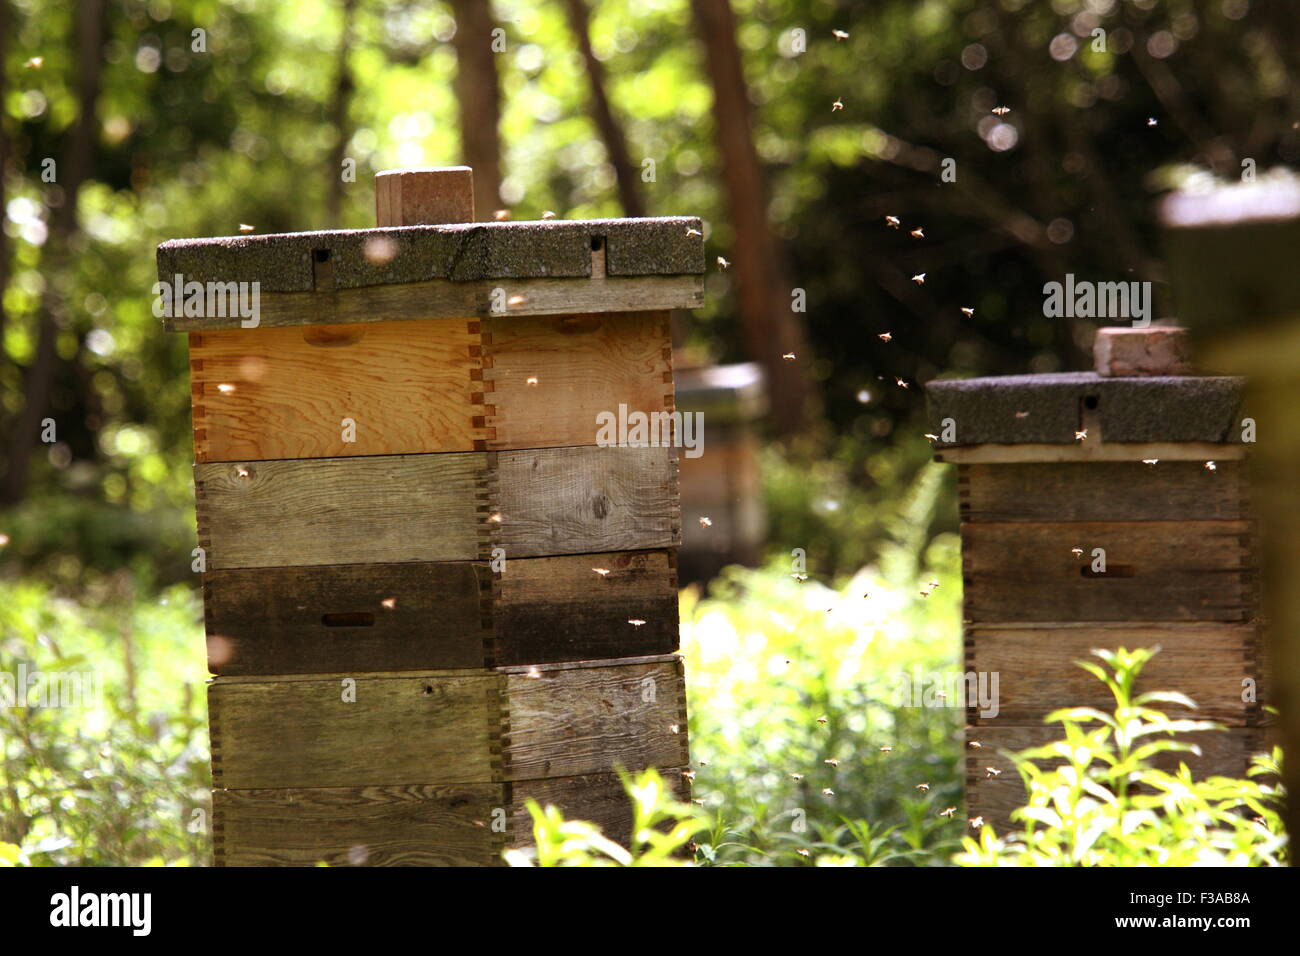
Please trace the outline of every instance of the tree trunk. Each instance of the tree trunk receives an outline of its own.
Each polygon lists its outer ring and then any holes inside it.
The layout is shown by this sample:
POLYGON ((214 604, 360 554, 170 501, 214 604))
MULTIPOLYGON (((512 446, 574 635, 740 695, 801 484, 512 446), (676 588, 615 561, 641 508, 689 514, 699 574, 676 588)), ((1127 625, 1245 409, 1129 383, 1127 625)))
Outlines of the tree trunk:
POLYGON ((620 202, 626 217, 644 217, 646 210, 639 188, 636 168, 630 156, 623 130, 613 112, 605 90, 605 77, 602 63, 596 57, 590 42, 589 11, 585 0, 566 0, 569 23, 585 61, 591 92, 591 107, 594 121, 605 144, 610 162, 615 171, 620 202))
POLYGON ((696 23, 707 53, 707 66, 714 92, 714 113, 717 147, 722 166, 728 211, 735 239, 731 257, 748 356, 765 367, 771 404, 771 420, 777 434, 787 436, 799 433, 816 413, 810 406, 814 399, 805 370, 808 356, 802 318, 791 310, 793 288, 784 258, 766 219, 767 199, 764 175, 752 139, 752 113, 739 50, 735 40, 736 24, 729 0, 691 0, 696 23), (782 360, 784 353, 796 353, 796 361, 782 360))
POLYGON ((494 21, 489 0, 451 0, 456 26, 454 41, 458 62, 455 90, 458 102, 463 162, 473 168, 476 216, 480 220, 490 220, 501 204, 500 192, 501 180, 499 127, 500 117, 500 90, 495 58, 497 54, 492 51, 494 21))
POLYGON ((56 315, 62 313, 64 307, 58 285, 69 267, 69 242, 76 229, 77 191, 91 173, 98 130, 97 110, 106 33, 106 0, 83 0, 76 21, 76 59, 80 66, 77 91, 79 108, 78 119, 70 131, 66 151, 56 173, 62 201, 51 210, 49 238, 42 254, 42 270, 48 280, 40 312, 36 356, 24 379, 24 404, 14 424, 1 503, 15 504, 26 494, 31 461, 40 442, 41 421, 49 415, 49 403, 59 365, 56 344, 57 328, 56 315))
POLYGON ((350 99, 354 86, 348 63, 348 57, 351 47, 356 0, 342 0, 342 23, 336 69, 336 78, 331 107, 331 119, 335 132, 335 143, 330 155, 329 184, 327 204, 328 226, 332 228, 341 228, 340 220, 344 183, 342 176, 345 149, 350 137, 348 129, 347 112, 350 99))

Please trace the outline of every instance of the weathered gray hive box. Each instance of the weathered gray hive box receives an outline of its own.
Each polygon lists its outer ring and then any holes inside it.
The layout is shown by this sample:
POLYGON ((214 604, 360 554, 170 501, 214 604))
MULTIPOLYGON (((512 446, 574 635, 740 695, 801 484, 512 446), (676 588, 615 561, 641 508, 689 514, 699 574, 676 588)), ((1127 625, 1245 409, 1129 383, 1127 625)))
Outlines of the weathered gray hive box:
MULTIPOLYGON (((1243 775, 1260 742, 1262 675, 1254 583, 1252 532, 1242 461, 1252 434, 1241 407, 1241 380, 1222 376, 1112 375, 1116 365, 1132 370, 1133 342, 1105 343, 1097 351, 1101 371, 930 382, 926 391, 936 460, 956 463, 961 523, 966 670, 998 683, 995 708, 967 700, 967 797, 969 814, 1004 827, 1011 809, 1024 803, 1023 785, 1012 763, 999 753, 1042 745, 1060 733, 1059 725, 1043 725, 1043 717, 1060 707, 1088 705, 1107 710, 1113 705, 1104 686, 1074 664, 1095 648, 1162 647, 1141 678, 1142 688, 1183 691, 1199 705, 1198 715, 1231 725, 1229 733, 1199 734, 1203 756, 1182 755, 1198 775, 1243 775)), ((1132 330, 1103 330, 1100 337, 1132 335, 1132 330)), ((1176 365, 1182 353, 1174 347, 1166 355, 1176 365)), ((1153 338, 1171 333, 1151 328, 1153 338)))
POLYGON ((158 248, 160 282, 181 290, 165 326, 189 334, 195 449, 195 482, 209 660, 215 851, 217 864, 498 864, 502 848, 532 841, 524 801, 557 802, 571 815, 604 823, 611 838, 627 840, 632 814, 614 771, 661 767, 679 789, 688 763, 684 678, 678 656, 676 553, 680 538, 676 448, 602 442, 598 417, 625 407, 650 415, 675 411, 668 310, 700 304, 704 259, 698 219, 411 224, 472 210, 468 169, 385 172, 376 179, 381 229, 170 241, 158 248), (243 312, 223 297, 227 288, 242 294, 243 312))

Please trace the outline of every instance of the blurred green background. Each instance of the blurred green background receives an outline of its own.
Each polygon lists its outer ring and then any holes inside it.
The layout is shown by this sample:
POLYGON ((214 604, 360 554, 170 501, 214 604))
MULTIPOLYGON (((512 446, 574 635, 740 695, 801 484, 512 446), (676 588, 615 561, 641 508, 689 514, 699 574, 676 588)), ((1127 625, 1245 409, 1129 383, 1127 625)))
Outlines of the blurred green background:
MULTIPOLYGON (((205 862, 203 831, 190 825, 206 784, 201 613, 190 563, 195 540, 185 336, 164 334, 151 309, 155 245, 170 238, 373 225, 372 173, 389 167, 473 163, 483 210, 510 209, 513 219, 696 214, 706 221, 706 306, 682 323, 680 353, 696 362, 760 361, 769 371, 773 410, 764 460, 773 562, 766 572, 732 572, 711 598, 686 595, 684 649, 710 607, 780 635, 790 548, 805 548, 812 585, 842 593, 865 566, 901 595, 937 574, 946 583, 900 634, 880 624, 890 666, 957 659, 955 526, 949 477, 927 462, 922 383, 936 376, 1087 368, 1093 323, 1042 317, 1042 285, 1066 274, 1155 282, 1158 318, 1167 292, 1149 204, 1191 174, 1232 178, 1300 160, 1300 18, 1293 3, 1240 0, 624 0, 480 3, 270 0, 0 0, 0 664, 111 670, 110 713, 98 724, 51 712, 1 709, 0 841, 28 846, 45 862, 205 862), (55 420, 57 441, 42 442, 44 419, 55 420), (806 312, 790 309, 795 289, 806 292, 806 312), (504 49, 484 57, 496 29, 504 49)), ((697 749, 724 764, 713 784, 744 818, 779 812, 783 792, 751 741, 719 729, 730 712, 714 707, 695 730, 697 749)), ((826 682, 849 632, 806 622, 807 675, 795 684, 806 709, 855 714, 866 673, 826 682)), ((920 772, 863 768, 853 813, 870 818, 920 772)), ((934 792, 957 800, 955 747, 939 714, 918 735, 933 742, 934 792)))

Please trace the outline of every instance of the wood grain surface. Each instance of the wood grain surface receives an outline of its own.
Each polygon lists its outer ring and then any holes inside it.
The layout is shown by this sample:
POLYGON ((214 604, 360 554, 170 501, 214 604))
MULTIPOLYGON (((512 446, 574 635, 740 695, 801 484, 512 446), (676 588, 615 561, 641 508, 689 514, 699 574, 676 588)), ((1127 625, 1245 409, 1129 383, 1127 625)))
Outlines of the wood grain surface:
POLYGON ((677 650, 678 607, 673 555, 665 550, 506 560, 495 573, 488 562, 339 565, 209 571, 203 576, 209 667, 213 673, 234 676, 470 668, 663 654, 677 650))
POLYGON ((472 380, 482 374, 477 323, 460 319, 434 319, 402 323, 378 322, 320 327, 267 328, 190 334, 190 352, 195 452, 197 462, 313 458, 468 451, 483 447, 488 430, 473 421, 483 411, 470 398, 482 388, 472 380), (354 423, 347 435, 355 441, 345 441, 344 420, 354 423))
POLYGON ((967 523, 963 528, 964 616, 977 623, 1029 621, 1248 621, 1254 614, 1250 582, 1249 523, 1241 521, 1160 522, 1059 522, 967 523), (1094 575, 1091 570, 1094 548, 1105 549, 1107 573, 1094 575))

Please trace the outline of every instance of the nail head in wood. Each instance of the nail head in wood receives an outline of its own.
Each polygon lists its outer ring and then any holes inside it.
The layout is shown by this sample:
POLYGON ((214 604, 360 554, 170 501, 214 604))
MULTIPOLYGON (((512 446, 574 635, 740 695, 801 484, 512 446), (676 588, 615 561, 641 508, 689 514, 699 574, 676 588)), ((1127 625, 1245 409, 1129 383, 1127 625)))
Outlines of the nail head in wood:
POLYGON ((432 225, 474 221, 474 199, 472 169, 466 166, 449 167, 405 168, 381 171, 375 175, 376 215, 378 227, 393 226, 432 225))

